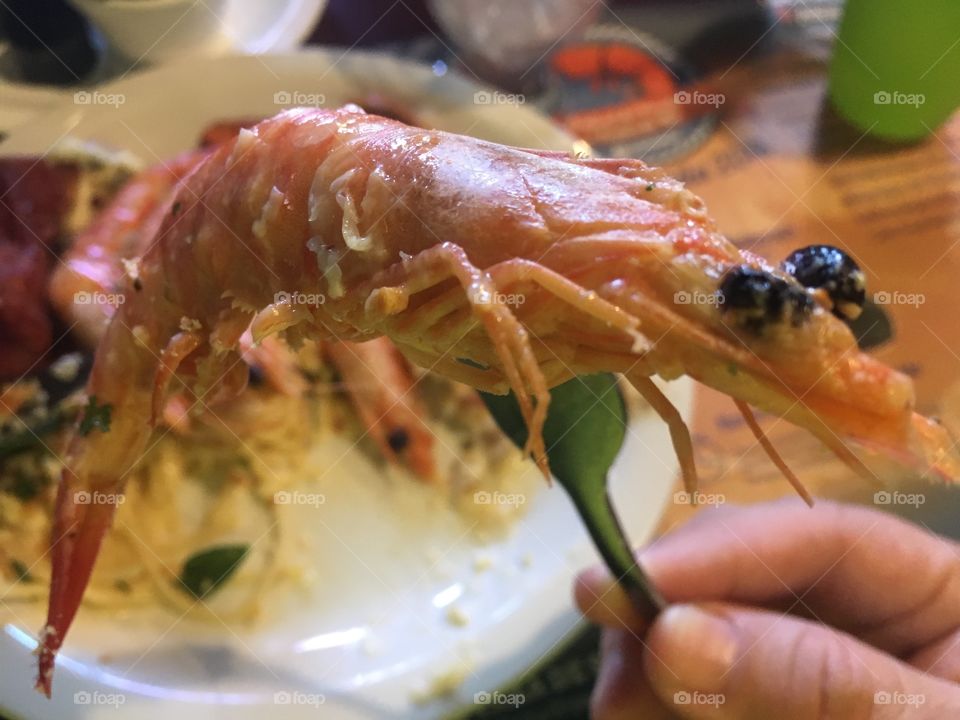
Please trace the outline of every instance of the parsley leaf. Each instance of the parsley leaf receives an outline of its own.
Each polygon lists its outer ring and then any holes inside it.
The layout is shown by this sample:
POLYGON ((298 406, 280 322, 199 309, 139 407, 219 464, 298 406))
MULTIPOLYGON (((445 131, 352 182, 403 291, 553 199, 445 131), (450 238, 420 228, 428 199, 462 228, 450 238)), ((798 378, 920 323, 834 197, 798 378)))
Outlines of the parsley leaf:
POLYGON ((85 410, 79 426, 79 432, 81 436, 87 436, 95 429, 105 433, 110 430, 112 407, 109 403, 98 405, 96 396, 91 396, 85 410))

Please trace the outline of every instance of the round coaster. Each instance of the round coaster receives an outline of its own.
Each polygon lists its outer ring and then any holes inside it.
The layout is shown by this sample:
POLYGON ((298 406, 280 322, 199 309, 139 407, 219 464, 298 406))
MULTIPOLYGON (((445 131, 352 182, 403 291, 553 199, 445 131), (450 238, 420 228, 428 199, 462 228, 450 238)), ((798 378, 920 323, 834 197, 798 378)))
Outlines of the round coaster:
POLYGON ((623 25, 606 23, 594 26, 587 31, 583 39, 560 47, 545 60, 545 92, 536 102, 573 134, 587 141, 598 154, 621 157, 637 157, 654 164, 660 164, 690 152, 706 140, 715 126, 724 96, 696 89, 694 72, 673 50, 654 37, 623 25))

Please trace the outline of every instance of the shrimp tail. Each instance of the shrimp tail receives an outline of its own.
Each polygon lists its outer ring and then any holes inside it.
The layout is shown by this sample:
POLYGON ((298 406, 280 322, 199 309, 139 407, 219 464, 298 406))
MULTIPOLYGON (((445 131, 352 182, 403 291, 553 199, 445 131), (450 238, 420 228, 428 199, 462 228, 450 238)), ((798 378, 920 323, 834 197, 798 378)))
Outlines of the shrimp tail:
POLYGON ((77 424, 66 451, 54 508, 54 515, 50 540, 51 578, 47 617, 38 639, 38 672, 35 688, 49 697, 56 655, 77 613, 103 540, 110 528, 118 505, 123 502, 124 480, 143 455, 155 424, 152 412, 155 387, 163 372, 160 360, 162 349, 176 334, 176 325, 151 322, 138 315, 134 324, 141 330, 135 333, 119 317, 115 316, 96 355, 87 388, 90 404, 77 424))
POLYGON ((47 619, 38 639, 38 672, 35 688, 50 698, 55 658, 64 637, 76 614, 87 586, 103 539, 111 525, 116 510, 117 496, 101 495, 92 496, 89 492, 78 489, 77 477, 65 470, 57 495, 53 536, 51 588, 47 619))

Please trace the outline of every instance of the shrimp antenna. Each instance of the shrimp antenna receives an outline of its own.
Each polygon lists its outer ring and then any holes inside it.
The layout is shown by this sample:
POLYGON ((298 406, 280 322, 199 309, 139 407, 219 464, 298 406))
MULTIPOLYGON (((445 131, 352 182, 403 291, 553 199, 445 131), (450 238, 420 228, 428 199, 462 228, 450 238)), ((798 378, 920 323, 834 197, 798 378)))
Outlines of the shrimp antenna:
POLYGON ((886 487, 880 480, 865 464, 862 460, 841 441, 830 438, 821 438, 821 440, 844 464, 875 487, 882 489, 886 487))
POLYGON ((786 478, 797 492, 809 506, 813 506, 814 500, 799 478, 793 473, 776 450, 758 423, 749 405, 741 400, 734 399, 734 402, 754 436, 774 464, 786 478))

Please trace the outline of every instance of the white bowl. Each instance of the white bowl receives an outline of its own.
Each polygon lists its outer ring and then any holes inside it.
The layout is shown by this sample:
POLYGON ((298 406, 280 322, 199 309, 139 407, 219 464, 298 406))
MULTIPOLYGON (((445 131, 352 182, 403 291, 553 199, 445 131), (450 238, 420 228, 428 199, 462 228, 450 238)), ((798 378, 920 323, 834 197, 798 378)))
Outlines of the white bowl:
POLYGON ((224 22, 227 0, 69 0, 73 5, 97 26, 112 48, 126 59, 135 62, 154 63, 186 55, 211 55, 225 51, 231 44, 224 22))

